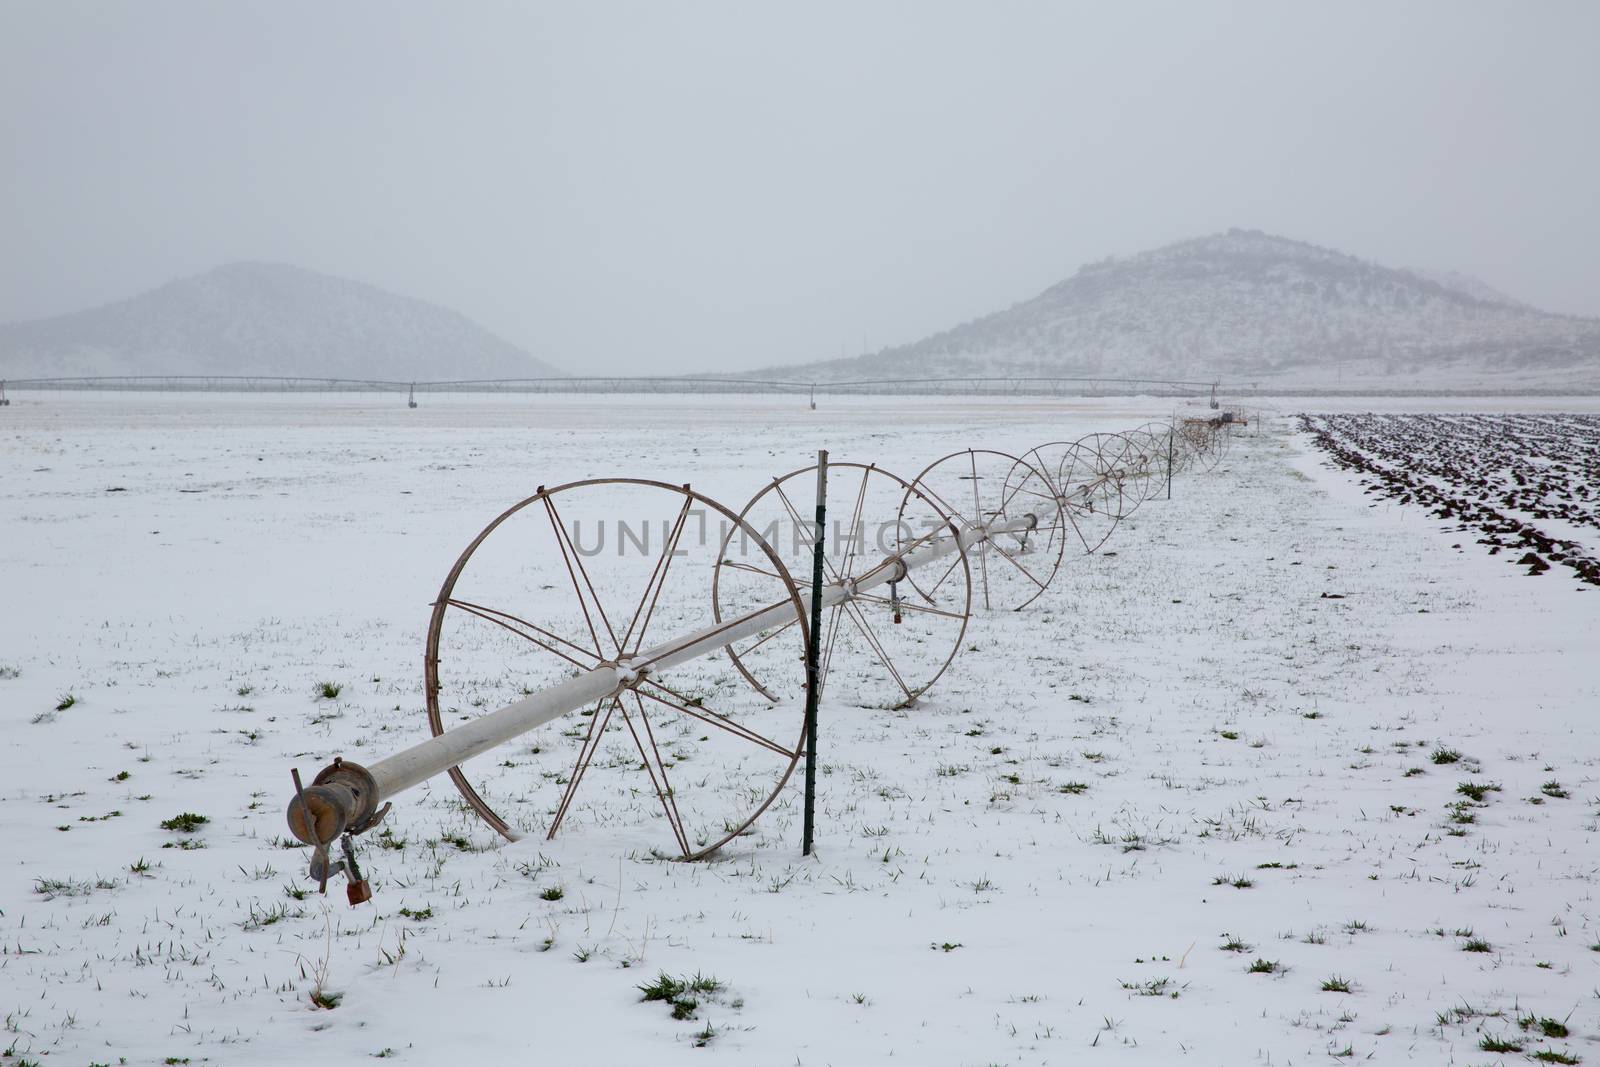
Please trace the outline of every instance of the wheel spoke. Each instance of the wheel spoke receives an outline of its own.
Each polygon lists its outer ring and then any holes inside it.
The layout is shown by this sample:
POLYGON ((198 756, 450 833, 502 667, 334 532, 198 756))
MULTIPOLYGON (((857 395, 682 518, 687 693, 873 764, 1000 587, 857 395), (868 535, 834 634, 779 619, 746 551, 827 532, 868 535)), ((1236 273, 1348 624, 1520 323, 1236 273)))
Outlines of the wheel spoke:
POLYGON ((621 706, 615 698, 610 698, 608 702, 603 700, 595 706, 590 717, 589 727, 582 744, 570 778, 547 834, 547 839, 553 839, 568 811, 579 784, 602 740, 606 726, 614 709, 621 706), (604 717, 600 713, 601 706, 605 708, 604 717))
MULTIPOLYGON (((1011 501, 1038 472, 1030 468, 1026 476, 1018 483, 1016 487, 1008 492, 1002 484, 1002 498, 996 514, 1004 514, 1007 510, 1011 501)), ((1048 479, 1044 479, 1047 487, 1048 487, 1048 479)))
POLYGON ((976 467, 976 453, 969 448, 968 452, 971 475, 973 502, 973 514, 975 521, 982 521, 982 511, 978 483, 978 475, 976 467))
POLYGON ((446 603, 467 613, 501 627, 560 658, 585 670, 594 669, 600 658, 598 654, 566 640, 540 627, 502 611, 451 598, 446 603), (574 658, 553 645, 524 631, 530 630, 551 641, 565 646, 590 658, 591 662, 585 662, 574 658))
POLYGON ((567 570, 597 649, 600 643, 583 589, 579 585, 579 573, 583 575, 583 585, 588 587, 594 606, 610 636, 614 650, 619 653, 621 648, 582 562, 581 555, 571 543, 553 502, 549 496, 544 496, 543 501, 567 570))
POLYGON ((898 550, 896 554, 902 557, 926 545, 932 544, 947 536, 954 535, 955 531, 948 520, 941 514, 928 522, 929 529, 923 534, 914 538, 910 541, 902 544, 897 542, 898 550))
POLYGON ((911 487, 932 506, 944 515, 960 517, 961 509, 951 503, 934 487, 920 479, 911 487))
MULTIPOLYGON (((814 521, 807 522, 801 518, 797 510, 783 490, 781 483, 773 483, 778 496, 784 505, 797 529, 812 529, 813 539, 819 532, 814 529, 814 521)), ((823 557, 824 568, 832 575, 834 580, 842 582, 843 578, 824 552, 823 557)))
POLYGON ((747 656, 765 643, 796 624, 797 620, 792 619, 769 632, 748 648, 738 652, 739 657, 747 656))
POLYGON ((636 689, 633 695, 646 736, 641 738, 626 708, 622 708, 624 720, 640 754, 643 765, 660 800, 666 817, 685 857, 689 856, 691 851, 678 807, 675 794, 667 775, 667 770, 642 701, 636 689))
POLYGON ((1009 554, 996 548, 996 552, 997 558, 1004 560, 1020 571, 1041 590, 1047 588, 1044 584, 1009 554))
POLYGON ((780 576, 774 572, 763 569, 750 564, 724 559, 719 562, 721 566, 748 571, 763 576, 781 580, 780 576))
MULTIPOLYGON (((1077 535, 1086 553, 1092 553, 1098 545, 1091 546, 1083 526, 1078 523, 1078 515, 1084 513, 1084 509, 1074 506, 1070 506, 1063 509, 1064 517, 1077 535)), ((1087 514, 1093 514, 1091 508, 1087 514)))
POLYGON ((1072 517, 1070 509, 1064 508, 1059 511, 1061 520, 1045 528, 1050 532, 1045 545, 1045 552, 1049 551, 1051 546, 1055 544, 1055 538, 1059 532, 1062 542, 1062 547, 1060 551, 1064 552, 1068 538, 1066 530, 1070 529, 1082 539, 1082 535, 1072 517))
MULTIPOLYGON (((904 610, 946 617, 959 620, 964 619, 964 615, 935 607, 922 605, 903 598, 898 602, 898 606, 904 610)), ((857 599, 892 607, 896 606, 895 602, 883 597, 872 594, 861 593, 857 595, 857 599)))
POLYGON ((1020 487, 1012 493, 1013 497, 1019 493, 1039 499, 1047 501, 1053 504, 1056 502, 1056 496, 1020 487))
POLYGON ((664 541, 662 552, 656 563, 627 630, 620 643, 621 650, 625 652, 637 626, 638 634, 632 648, 636 652, 642 646, 648 626, 666 582, 669 569, 686 521, 693 498, 686 496, 671 533, 664 541))
MULTIPOLYGON (((973 507, 973 521, 982 525, 983 515, 979 497, 975 453, 970 448, 968 452, 972 475, 973 507)), ((988 576, 986 559, 989 539, 986 528, 979 550, 981 577, 984 593, 984 605, 986 610, 990 608, 988 576)))
POLYGON ((830 613, 827 636, 823 648, 823 661, 819 675, 818 684, 819 695, 825 691, 826 681, 831 669, 831 663, 842 613, 843 601, 830 607, 830 613))
POLYGON ((991 610, 989 579, 987 564, 987 557, 990 547, 990 541, 986 535, 979 545, 980 571, 984 605, 985 610, 991 610))
POLYGON ((863 468, 862 477, 847 533, 850 540, 842 565, 843 574, 847 576, 852 573, 852 564, 856 555, 858 544, 855 534, 861 520, 869 475, 874 468, 870 467, 863 468))
MULTIPOLYGON (((930 591, 922 594, 929 603, 933 603, 932 597, 961 563, 966 551, 961 550, 956 553, 956 557, 940 578, 932 587, 930 591)), ((917 588, 914 583, 912 588, 917 588)))
POLYGON ((870 627, 846 601, 846 610, 852 621, 895 682, 906 695, 908 702, 917 696, 906 684, 890 658, 877 640, 870 627))
POLYGON ((654 679, 646 678, 641 685, 651 688, 636 688, 634 692, 697 720, 722 729, 742 739, 772 751, 786 758, 794 758, 796 754, 794 750, 786 748, 755 731, 702 706, 695 707, 688 698, 654 679), (667 694, 663 696, 651 689, 667 694))

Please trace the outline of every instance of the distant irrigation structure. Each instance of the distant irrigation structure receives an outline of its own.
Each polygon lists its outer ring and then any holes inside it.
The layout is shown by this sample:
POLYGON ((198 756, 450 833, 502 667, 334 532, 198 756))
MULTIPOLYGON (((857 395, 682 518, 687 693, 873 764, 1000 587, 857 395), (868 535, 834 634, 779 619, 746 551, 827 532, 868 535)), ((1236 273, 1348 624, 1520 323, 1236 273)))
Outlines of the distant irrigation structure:
POLYGON ((1221 382, 1105 377, 966 376, 807 382, 775 379, 685 376, 603 376, 414 381, 251 375, 128 375, 12 379, 0 382, 0 391, 57 392, 89 391, 179 393, 190 392, 241 393, 403 393, 414 407, 418 394, 771 394, 808 396, 814 405, 817 396, 877 396, 900 395, 980 397, 1093 397, 1104 396, 1215 397, 1221 382))

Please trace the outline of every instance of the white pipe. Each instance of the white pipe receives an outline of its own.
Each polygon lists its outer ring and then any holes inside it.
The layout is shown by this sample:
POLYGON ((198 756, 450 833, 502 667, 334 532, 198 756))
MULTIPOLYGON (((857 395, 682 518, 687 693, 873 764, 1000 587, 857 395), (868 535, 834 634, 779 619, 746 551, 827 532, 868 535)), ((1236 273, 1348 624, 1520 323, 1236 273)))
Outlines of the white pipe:
MULTIPOLYGON (((602 700, 636 681, 641 670, 659 671, 715 651, 788 621, 795 605, 789 599, 731 621, 703 629, 636 654, 618 665, 602 665, 440 734, 366 767, 378 785, 379 802, 463 763, 560 716, 602 700)), ((865 591, 902 578, 906 572, 922 567, 993 536, 1034 529, 1040 517, 1031 513, 1005 522, 969 527, 949 536, 937 538, 902 556, 891 556, 848 584, 830 583, 823 591, 824 608, 855 598, 865 591)), ((803 608, 809 609, 810 590, 797 591, 803 608)))

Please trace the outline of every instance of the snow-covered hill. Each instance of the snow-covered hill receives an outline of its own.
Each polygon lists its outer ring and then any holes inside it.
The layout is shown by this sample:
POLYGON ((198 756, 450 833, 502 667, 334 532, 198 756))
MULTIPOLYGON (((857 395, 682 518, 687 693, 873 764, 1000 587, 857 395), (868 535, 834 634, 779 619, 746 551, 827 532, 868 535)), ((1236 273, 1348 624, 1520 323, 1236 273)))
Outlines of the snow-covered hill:
POLYGON ((1458 271, 1417 268, 1406 268, 1409 272, 1447 289, 1451 289, 1478 300, 1521 307, 1531 307, 1525 303, 1511 297, 1478 278, 1458 271))
POLYGON ((1390 269, 1319 246, 1248 230, 1231 230, 1136 255, 1091 264, 1036 297, 917 342, 857 357, 781 369, 786 376, 826 380, 921 376, 1036 375, 1178 378, 1296 387, 1444 388, 1453 386, 1578 388, 1600 386, 1600 320, 1551 314, 1511 300, 1466 277, 1390 269))
POLYGON ((357 282, 281 264, 241 262, 173 282, 129 300, 58 317, 0 325, 0 377, 163 374, 268 375, 412 380, 551 376, 559 372, 454 311, 357 282))

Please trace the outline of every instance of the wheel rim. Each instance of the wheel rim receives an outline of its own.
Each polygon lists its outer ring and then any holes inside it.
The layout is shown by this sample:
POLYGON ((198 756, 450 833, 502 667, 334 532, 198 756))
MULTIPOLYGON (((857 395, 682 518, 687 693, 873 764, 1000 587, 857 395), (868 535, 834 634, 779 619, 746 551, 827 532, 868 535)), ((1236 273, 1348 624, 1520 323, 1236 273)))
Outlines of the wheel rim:
MULTIPOLYGON (((767 716, 733 698, 745 687, 722 685, 720 654, 669 666, 651 634, 684 632, 680 623, 703 615, 703 570, 685 564, 679 556, 710 548, 692 532, 697 516, 739 528, 737 515, 688 487, 637 479, 596 479, 544 489, 508 508, 477 535, 448 574, 433 607, 425 653, 427 716, 433 735, 444 733, 446 711, 470 717, 451 701, 477 705, 505 703, 507 687, 547 681, 604 664, 638 667, 642 676, 588 709, 572 712, 541 728, 548 738, 530 751, 541 758, 543 744, 551 744, 550 758, 528 760, 562 788, 553 810, 519 811, 525 829, 543 829, 550 838, 571 819, 584 785, 614 797, 629 795, 619 772, 636 762, 684 859, 707 856, 740 834, 775 800, 801 757, 803 732, 803 670, 784 680, 783 698, 767 716), (582 521, 602 522, 616 515, 616 558, 608 558, 605 576, 584 563, 582 521), (736 796, 733 801, 708 776, 687 788, 682 775, 669 773, 686 761, 697 780, 701 763, 721 763, 736 796), (621 532, 622 515, 643 516, 644 543, 621 532), (498 653, 517 680, 490 678, 498 653), (660 531, 659 551, 652 547, 651 529, 660 531), (507 598, 490 605, 483 590, 507 598)), ((783 561, 755 531, 746 529, 747 539, 772 575, 729 595, 749 611, 786 604, 781 629, 792 630, 802 653, 809 630, 804 608, 783 561)), ((474 768, 475 784, 458 765, 448 773, 467 804, 503 837, 517 839, 521 833, 485 793, 484 780, 506 777, 474 768)), ((613 819, 595 799, 584 809, 591 819, 613 819)), ((525 803, 526 791, 496 803, 525 803)), ((604 526, 589 527, 601 532, 596 551, 605 550, 604 526)), ((637 805, 621 800, 624 813, 637 805)))
MULTIPOLYGON (((1028 513, 1046 516, 1030 530, 984 538, 968 548, 967 556, 978 558, 975 565, 969 563, 980 594, 977 598, 987 610, 1021 610, 1040 596, 1054 579, 1061 562, 1070 525, 1064 513, 1053 481, 1042 471, 1014 455, 996 450, 966 450, 949 454, 928 465, 910 484, 924 497, 948 513, 957 530, 967 531, 1028 513)), ((909 578, 920 589, 925 580, 914 575, 909 578)))
MULTIPOLYGON (((824 609, 820 648, 819 677, 823 693, 835 667, 854 673, 853 699, 859 706, 900 708, 913 703, 941 677, 961 647, 971 610, 972 584, 965 554, 959 552, 943 574, 919 587, 903 580, 890 587, 881 586, 824 609)), ((846 521, 831 520, 824 541, 826 582, 841 583, 876 571, 890 558, 908 553, 950 533, 950 515, 901 478, 874 465, 831 461, 827 468, 832 515, 846 514, 846 521), (893 512, 894 524, 870 525, 868 518, 893 512)), ((802 505, 815 482, 815 464, 780 476, 756 493, 740 512, 741 523, 767 533, 778 530, 776 549, 794 573, 810 574, 812 547, 799 533, 810 526, 802 505)), ((713 610, 718 621, 725 613, 721 592, 724 574, 748 565, 733 557, 734 533, 731 529, 720 550, 713 580, 713 610)), ((770 693, 764 681, 772 655, 734 655, 735 666, 751 685, 764 694, 770 693)))

